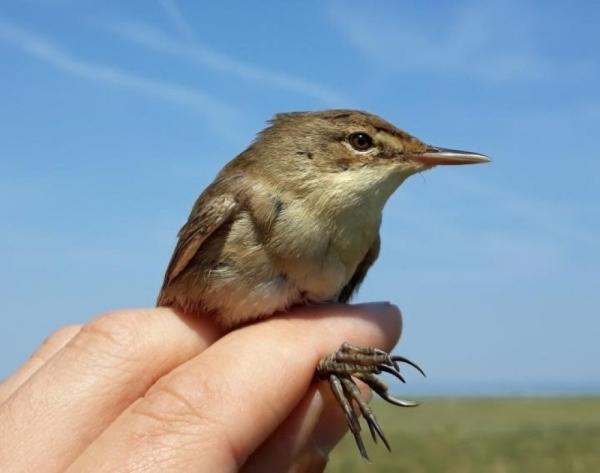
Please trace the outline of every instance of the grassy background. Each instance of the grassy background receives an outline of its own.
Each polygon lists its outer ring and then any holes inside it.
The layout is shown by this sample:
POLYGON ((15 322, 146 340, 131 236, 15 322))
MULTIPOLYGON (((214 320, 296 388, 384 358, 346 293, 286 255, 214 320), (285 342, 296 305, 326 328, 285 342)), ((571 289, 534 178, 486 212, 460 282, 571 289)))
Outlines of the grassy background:
POLYGON ((373 401, 375 411, 393 450, 390 454, 382 444, 375 445, 371 442, 367 427, 363 424, 363 433, 372 463, 366 463, 359 456, 351 436, 347 436, 332 454, 327 472, 387 472, 434 473, 531 472, 557 473, 580 472, 591 473, 600 472, 600 397, 577 398, 573 397, 554 398, 444 399, 435 398, 425 399, 422 405, 415 409, 396 408, 379 401, 373 401))

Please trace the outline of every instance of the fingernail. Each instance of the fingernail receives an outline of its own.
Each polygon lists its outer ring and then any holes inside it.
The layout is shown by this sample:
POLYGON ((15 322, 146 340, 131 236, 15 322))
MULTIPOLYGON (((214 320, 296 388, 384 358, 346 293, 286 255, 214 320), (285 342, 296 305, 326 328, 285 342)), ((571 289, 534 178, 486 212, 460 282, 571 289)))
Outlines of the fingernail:
POLYGON ((354 305, 358 307, 363 307, 367 308, 371 307, 375 308, 384 307, 389 307, 393 305, 390 301, 375 301, 371 302, 368 302, 356 304, 354 305))
POLYGON ((356 304, 355 307, 371 312, 384 312, 388 313, 392 312, 396 312, 400 313, 401 312, 398 306, 388 301, 380 301, 376 302, 370 302, 366 303, 356 304))

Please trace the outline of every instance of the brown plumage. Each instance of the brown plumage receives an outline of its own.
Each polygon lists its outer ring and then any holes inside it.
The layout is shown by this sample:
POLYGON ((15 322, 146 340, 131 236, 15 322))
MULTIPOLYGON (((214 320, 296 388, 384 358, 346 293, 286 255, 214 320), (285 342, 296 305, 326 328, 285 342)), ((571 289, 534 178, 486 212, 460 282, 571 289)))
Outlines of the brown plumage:
MULTIPOLYGON (((241 324, 265 317, 294 305, 332 301, 347 302, 356 291, 379 254, 380 242, 379 231, 384 204, 397 187, 409 176, 439 164, 462 164, 487 161, 483 155, 433 148, 371 113, 349 110, 278 114, 248 148, 227 164, 197 200, 186 223, 182 228, 158 298, 158 305, 177 306, 187 313, 213 317, 224 328, 231 329, 241 324)), ((334 369, 334 360, 320 367, 321 376, 334 369)), ((350 373, 342 384, 335 384, 334 390, 349 382, 350 373)))
POLYGON ((321 111, 279 114, 247 149, 226 165, 216 179, 199 197, 182 229, 158 299, 158 305, 177 305, 187 312, 212 314, 221 325, 228 328, 247 321, 266 316, 295 304, 334 301, 346 302, 357 289, 378 256, 381 214, 385 201, 407 176, 432 167, 431 163, 412 159, 427 152, 431 147, 374 115, 352 110, 321 111), (373 146, 364 151, 354 149, 347 140, 358 133, 364 133, 373 140, 373 146))

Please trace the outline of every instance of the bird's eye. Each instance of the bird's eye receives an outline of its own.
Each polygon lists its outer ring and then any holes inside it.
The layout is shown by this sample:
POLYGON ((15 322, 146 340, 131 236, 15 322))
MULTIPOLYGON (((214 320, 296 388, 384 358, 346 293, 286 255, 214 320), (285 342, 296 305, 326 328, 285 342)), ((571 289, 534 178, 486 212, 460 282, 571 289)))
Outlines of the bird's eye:
POLYGON ((369 149, 373 146, 373 141, 371 137, 367 133, 361 132, 351 134, 348 138, 348 141, 353 148, 358 151, 365 151, 369 149))

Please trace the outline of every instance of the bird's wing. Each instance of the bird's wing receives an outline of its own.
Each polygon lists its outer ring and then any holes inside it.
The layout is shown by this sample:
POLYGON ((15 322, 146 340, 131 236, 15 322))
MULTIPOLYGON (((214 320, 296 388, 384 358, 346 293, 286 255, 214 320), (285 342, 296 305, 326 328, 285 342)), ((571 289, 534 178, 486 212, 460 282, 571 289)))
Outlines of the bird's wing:
POLYGON ((163 285, 163 289, 171 283, 185 269, 196 254, 205 240, 212 234, 238 210, 239 204, 234 195, 230 194, 213 195, 209 193, 200 197, 196 203, 187 222, 181 229, 178 234, 179 239, 166 272, 163 285))
POLYGON ((347 303, 356 292, 364 280, 368 271, 378 257, 380 249, 380 238, 378 234, 376 238, 350 280, 342 289, 338 297, 338 302, 347 303))

